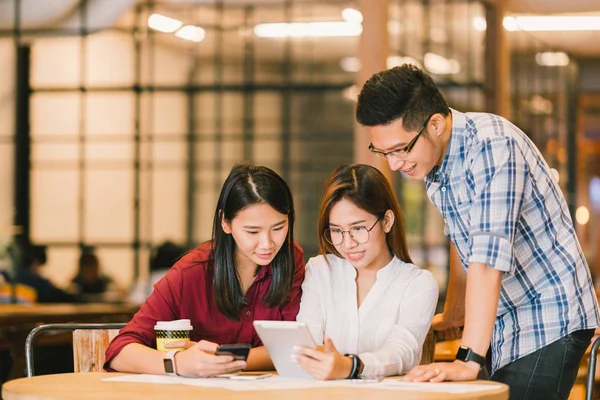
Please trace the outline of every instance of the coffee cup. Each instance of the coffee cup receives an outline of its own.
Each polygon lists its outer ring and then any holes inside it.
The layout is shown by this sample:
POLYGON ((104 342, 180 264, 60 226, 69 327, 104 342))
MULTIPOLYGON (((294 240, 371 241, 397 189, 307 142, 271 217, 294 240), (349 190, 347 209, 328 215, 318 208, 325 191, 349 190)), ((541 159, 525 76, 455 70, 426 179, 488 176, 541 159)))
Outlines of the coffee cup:
POLYGON ((182 320, 166 321, 157 321, 157 322, 154 328, 156 333, 156 340, 157 350, 162 351, 168 351, 177 349, 180 350, 185 350, 185 348, 164 348, 167 343, 175 342, 185 340, 190 341, 190 331, 193 329, 189 319, 180 319, 182 320))

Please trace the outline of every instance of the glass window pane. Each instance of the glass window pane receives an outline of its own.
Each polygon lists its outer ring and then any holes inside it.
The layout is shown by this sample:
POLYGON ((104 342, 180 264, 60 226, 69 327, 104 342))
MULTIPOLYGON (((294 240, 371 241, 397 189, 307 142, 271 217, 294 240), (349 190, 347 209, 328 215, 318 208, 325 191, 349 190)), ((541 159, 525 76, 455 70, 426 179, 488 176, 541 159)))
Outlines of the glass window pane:
POLYGON ((194 241, 199 243, 210 239, 212 230, 213 219, 222 182, 216 182, 216 175, 213 169, 196 169, 195 206, 194 237, 194 241))
POLYGON ((11 229, 10 229, 13 224, 14 206, 13 192, 14 182, 14 148, 11 142, 7 144, 0 142, 0 188, 3 188, 0 191, 0 242, 2 237, 6 237, 10 235, 11 229))
POLYGON ((259 136, 268 135, 278 135, 282 133, 281 102, 281 95, 276 92, 259 92, 254 95, 254 103, 253 107, 254 115, 254 123, 255 131, 259 136))
POLYGON ((155 135, 182 135, 188 133, 188 121, 187 117, 188 103, 188 99, 186 95, 182 93, 168 92, 159 92, 150 94, 147 93, 142 95, 141 117, 141 126, 142 135, 154 134, 155 135))
POLYGON ((79 143, 56 143, 45 141, 43 142, 33 142, 31 146, 31 157, 34 167, 39 166, 40 162, 47 166, 50 162, 55 165, 69 165, 72 167, 76 167, 75 163, 79 158, 79 143))
POLYGON ((188 158, 187 153, 187 142, 180 140, 182 141, 170 142, 156 142, 152 143, 152 158, 153 162, 158 164, 162 163, 165 165, 160 168, 170 168, 176 166, 185 166, 188 158))
MULTIPOLYGON (((35 93, 30 97, 31 105, 31 132, 32 136, 39 135, 74 135, 79 132, 80 110, 80 93, 35 93)), ((107 119, 105 114, 101 117, 107 119)))
POLYGON ((88 93, 86 99, 85 132, 88 134, 133 134, 134 128, 134 97, 133 93, 88 93))
POLYGON ((134 147, 132 142, 127 142, 123 143, 85 143, 85 157, 90 166, 94 166, 116 168, 128 168, 133 164, 134 147))
MULTIPOLYGON (((129 248, 108 248, 100 246, 96 248, 95 252, 99 260, 101 272, 111 278, 117 287, 123 290, 128 289, 131 285, 133 281, 134 263, 134 256, 133 249, 129 248)), ((142 263, 146 264, 148 260, 140 259, 140 269, 143 268, 142 263)))
POLYGON ((85 241, 92 242, 96 241, 103 242, 130 242, 133 238, 133 171, 122 170, 108 171, 89 170, 85 172, 85 211, 84 215, 85 241))
POLYGON ((152 186, 152 241, 156 243, 166 240, 171 240, 177 242, 181 242, 185 241, 187 207, 186 202, 186 190, 187 178, 185 169, 178 169, 170 171, 158 170, 154 170, 152 174, 153 183, 152 186))
POLYGON ((33 87, 75 87, 81 85, 81 61, 82 39, 75 37, 38 37, 32 42, 31 53, 31 83, 33 87))
POLYGON ((12 136, 14 132, 14 115, 15 111, 14 106, 15 74, 15 60, 14 41, 9 38, 2 38, 0 41, 0 126, 0 138, 4 136, 12 136))
POLYGON ((90 35, 86 40, 87 51, 86 54, 86 65, 87 69, 86 74, 87 83, 91 86, 109 86, 132 85, 134 81, 134 42, 133 37, 129 34, 118 32, 101 32, 90 35))
POLYGON ((194 145, 196 162, 196 169, 201 169, 212 168, 214 161, 216 157, 216 144, 215 140, 202 137, 200 140, 196 141, 194 145))
POLYGON ((79 181, 77 170, 45 170, 33 169, 31 176, 31 233, 33 242, 40 242, 51 241, 55 242, 68 241, 74 242, 78 240, 78 195, 79 181))
POLYGON ((42 275, 53 282, 57 286, 67 290, 70 285, 72 280, 77 273, 78 267, 79 248, 74 246, 49 246, 47 249, 47 262, 41 270, 42 275))
POLYGON ((156 35, 152 41, 148 36, 143 43, 140 54, 141 64, 141 85, 186 85, 189 81, 189 74, 194 61, 185 51, 181 51, 181 39, 171 34, 162 34, 153 30, 149 30, 149 35, 156 35))
POLYGON ((266 166, 276 170, 280 168, 282 157, 282 142, 279 140, 265 140, 257 139, 252 142, 254 163, 266 166))

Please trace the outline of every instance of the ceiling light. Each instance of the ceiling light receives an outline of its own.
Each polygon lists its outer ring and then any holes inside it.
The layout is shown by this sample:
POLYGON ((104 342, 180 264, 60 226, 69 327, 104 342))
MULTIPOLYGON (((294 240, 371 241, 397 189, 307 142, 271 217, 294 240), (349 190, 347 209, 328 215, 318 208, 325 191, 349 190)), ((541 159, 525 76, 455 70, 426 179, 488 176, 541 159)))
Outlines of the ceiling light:
POLYGON ((357 85, 352 85, 343 90, 342 95, 345 99, 355 102, 357 101, 359 93, 359 89, 357 85))
POLYGON ((505 17, 503 22, 505 29, 509 30, 538 31, 596 31, 600 30, 600 16, 517 16, 515 17, 505 17), (511 28, 516 27, 514 30, 507 27, 507 19, 511 19, 509 24, 511 28))
POLYGON ((535 59, 537 64, 541 66, 546 66, 550 67, 555 66, 566 66, 570 63, 569 57, 566 53, 562 52, 541 52, 536 54, 535 59))
POLYGON ((393 36, 400 35, 402 31, 402 25, 399 21, 391 20, 389 21, 388 22, 388 33, 393 36))
POLYGON ((461 68, 460 64, 457 60, 453 59, 448 59, 440 55, 433 53, 426 53, 424 57, 424 65, 427 70, 433 74, 440 75, 456 74, 460 72, 461 68))
POLYGON ((590 202, 595 210, 600 210, 600 178, 598 177, 593 177, 590 181, 589 188, 589 192, 590 202))
POLYGON ((503 18, 503 25, 506 30, 509 31, 516 31, 520 28, 519 27, 516 17, 508 16, 503 18))
POLYGON ((487 23, 485 18, 480 16, 474 18, 472 22, 473 26, 474 29, 479 32, 483 32, 486 31, 487 27, 487 23))
POLYGON ((180 20, 173 19, 156 13, 151 15, 148 19, 148 26, 152 29, 167 33, 172 33, 179 29, 183 24, 180 20))
POLYGON ((256 36, 263 38, 280 38, 291 37, 295 38, 310 37, 335 37, 358 36, 362 33, 362 25, 353 23, 337 21, 338 22, 321 22, 299 23, 267 23, 259 24, 254 27, 254 32, 256 36))
POLYGON ((355 9, 351 8, 345 8, 341 13, 343 19, 347 22, 355 24, 360 24, 363 20, 363 16, 361 12, 355 9))
POLYGON ((558 184, 560 180, 560 175, 558 170, 554 168, 551 168, 550 173, 551 171, 551 174, 556 181, 558 184))
POLYGON ((176 31, 175 35, 183 39, 189 40, 195 42, 201 42, 205 37, 205 31, 203 28, 191 25, 187 25, 176 31))
POLYGON ((589 222, 590 216, 589 210, 585 206, 581 206, 577 208, 576 213, 576 221, 581 225, 585 225, 589 222))
POLYGON ((553 105, 551 101, 539 95, 532 95, 528 105, 529 105, 529 110, 532 114, 537 115, 551 115, 553 110, 553 105))
POLYGON ((361 64, 360 60, 356 57, 345 57, 340 60, 340 67, 343 71, 348 72, 358 72, 361 68, 361 64))

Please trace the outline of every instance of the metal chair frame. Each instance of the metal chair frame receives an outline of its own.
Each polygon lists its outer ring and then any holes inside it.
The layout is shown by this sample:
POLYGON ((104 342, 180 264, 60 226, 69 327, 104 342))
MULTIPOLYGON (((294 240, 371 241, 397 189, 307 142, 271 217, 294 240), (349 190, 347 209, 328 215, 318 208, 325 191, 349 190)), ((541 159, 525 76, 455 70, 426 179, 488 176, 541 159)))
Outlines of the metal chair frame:
POLYGON ((595 376, 596 365, 598 350, 600 347, 600 337, 598 337, 593 343, 590 353, 590 357, 588 367, 586 387, 586 400, 592 400, 595 376))
POLYGON ((33 344, 38 335, 47 331, 74 331, 79 329, 90 330, 120 329, 125 327, 126 323, 65 323, 63 324, 51 324, 41 325, 33 329, 27 336, 25 346, 25 356, 27 377, 31 377, 35 375, 34 369, 33 352, 33 344))

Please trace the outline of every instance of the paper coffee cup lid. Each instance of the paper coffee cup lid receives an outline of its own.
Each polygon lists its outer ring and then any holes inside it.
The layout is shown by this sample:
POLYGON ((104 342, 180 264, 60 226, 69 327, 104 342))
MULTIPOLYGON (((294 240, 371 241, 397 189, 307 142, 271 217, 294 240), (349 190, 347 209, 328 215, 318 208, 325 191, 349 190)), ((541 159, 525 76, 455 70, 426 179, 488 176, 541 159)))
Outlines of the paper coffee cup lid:
POLYGON ((179 319, 181 320, 167 321, 157 321, 157 322, 154 328, 156 330, 192 330, 193 328, 189 319, 179 319))

